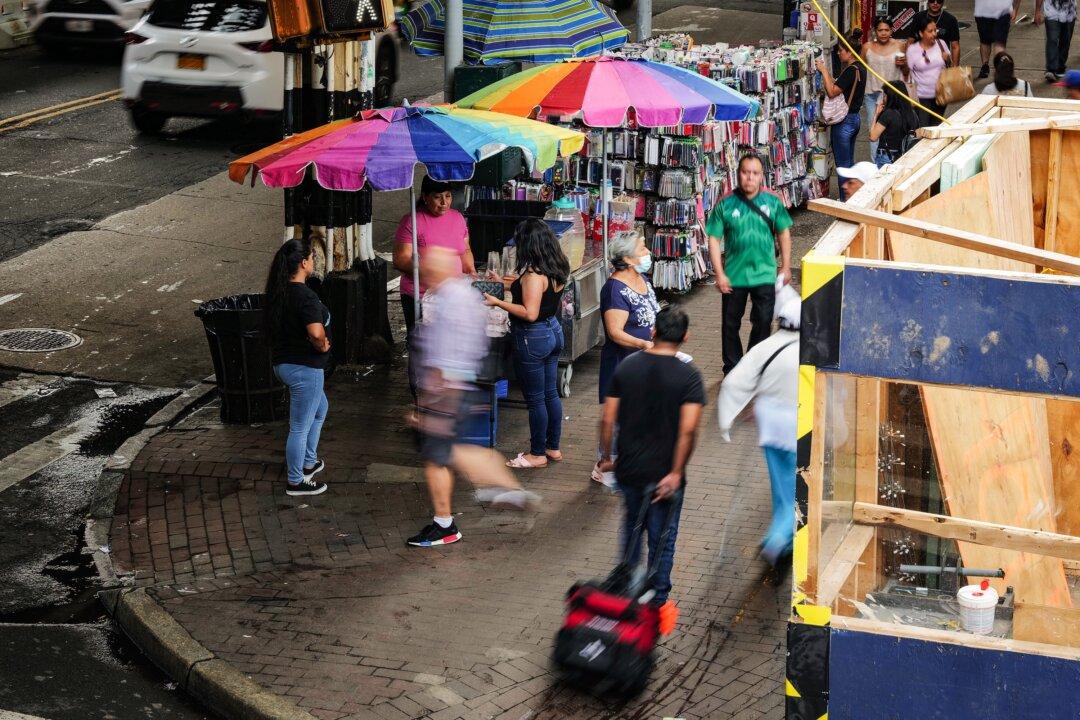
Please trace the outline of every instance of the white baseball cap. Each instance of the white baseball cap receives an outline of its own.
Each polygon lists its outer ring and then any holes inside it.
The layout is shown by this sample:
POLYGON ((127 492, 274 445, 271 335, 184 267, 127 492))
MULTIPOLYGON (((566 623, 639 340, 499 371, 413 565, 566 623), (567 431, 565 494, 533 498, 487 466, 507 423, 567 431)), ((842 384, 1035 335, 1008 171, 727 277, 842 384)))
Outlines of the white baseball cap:
POLYGON ((841 178, 848 179, 857 179, 864 183, 868 183, 877 174, 878 168, 874 163, 864 161, 855 164, 854 166, 847 168, 837 168, 837 173, 841 178))

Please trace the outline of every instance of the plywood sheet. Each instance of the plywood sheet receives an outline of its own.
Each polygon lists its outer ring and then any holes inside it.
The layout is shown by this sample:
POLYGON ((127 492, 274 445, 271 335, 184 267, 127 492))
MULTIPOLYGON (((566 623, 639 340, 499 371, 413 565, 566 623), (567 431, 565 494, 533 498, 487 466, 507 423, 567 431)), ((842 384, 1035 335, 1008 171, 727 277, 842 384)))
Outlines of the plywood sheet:
POLYGON ((1046 225, 1047 176, 1048 168, 1048 158, 1050 143, 1050 130, 1029 132, 1029 147, 1034 233, 1037 247, 1044 248, 1043 237, 1046 225))
MULTIPOLYGON (((1058 198, 1057 213, 1057 227, 1054 246, 1055 251, 1080 257, 1080 197, 1077 197, 1074 189, 1080 180, 1080 132, 1063 132, 1062 136, 1061 173, 1061 191, 1058 198)), ((1048 154, 1049 140, 1046 147, 1048 154)))
MULTIPOLYGON (((923 387, 923 398, 931 440, 935 453, 947 508, 950 515, 1056 532, 1052 473, 1045 400, 955 388, 923 387)), ((1007 583, 1015 588, 1018 600, 1049 606, 1069 607, 1071 603, 1061 560, 962 543, 959 548, 966 566, 1005 567, 1007 580, 996 583, 1003 592, 1007 583)), ((1014 204, 997 196, 1006 206, 991 208, 991 175, 998 182, 1007 169, 991 162, 990 169, 906 211, 905 216, 1001 238, 1002 232, 1001 210, 1014 204)), ((1031 265, 932 242, 893 232, 889 238, 893 257, 898 261, 977 268, 1032 271, 1031 265)), ((1033 235, 1022 235, 1016 241, 1033 242, 1033 235)))
POLYGON ((1080 647, 1080 609, 1074 608, 1068 609, 1054 608, 1026 603, 1016 603, 1013 619, 1013 639, 1072 647, 1080 647))
POLYGON ((1029 134, 1025 132, 1012 132, 999 135, 983 156, 983 167, 988 179, 990 208, 998 224, 998 237, 1005 240, 1030 246, 1034 246, 1033 217, 1033 203, 1031 191, 1031 175, 1029 134))

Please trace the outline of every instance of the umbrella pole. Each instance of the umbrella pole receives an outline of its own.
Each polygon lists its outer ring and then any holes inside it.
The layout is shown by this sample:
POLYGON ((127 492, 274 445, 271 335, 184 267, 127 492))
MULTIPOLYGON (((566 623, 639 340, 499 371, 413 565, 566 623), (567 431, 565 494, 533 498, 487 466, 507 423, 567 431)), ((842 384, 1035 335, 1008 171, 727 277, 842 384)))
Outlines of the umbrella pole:
POLYGON ((607 146, 607 135, 608 131, 606 127, 602 129, 602 174, 601 197, 602 237, 603 242, 604 264, 606 268, 608 260, 609 227, 609 206, 608 197, 610 185, 607 146))
POLYGON ((418 323, 420 316, 420 294, 419 261, 417 228, 416 203, 416 198, 415 187, 410 187, 410 194, 411 223, 412 231, 411 236, 412 244, 412 268, 413 284, 414 306, 414 322, 418 323))

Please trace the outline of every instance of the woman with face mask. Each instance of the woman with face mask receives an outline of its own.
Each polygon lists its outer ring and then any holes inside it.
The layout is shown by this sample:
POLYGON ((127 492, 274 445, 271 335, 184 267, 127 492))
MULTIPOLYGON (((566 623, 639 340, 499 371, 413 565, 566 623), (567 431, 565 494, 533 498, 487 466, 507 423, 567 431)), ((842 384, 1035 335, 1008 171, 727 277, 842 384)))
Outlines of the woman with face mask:
MULTIPOLYGON (((635 352, 652 347, 651 337, 659 307, 653 287, 646 277, 652 266, 652 258, 642 236, 635 232, 620 232, 609 242, 609 259, 613 267, 613 272, 601 290, 600 304, 606 339, 601 352, 599 387, 599 400, 602 405, 605 401, 609 383, 622 359, 635 352)), ((606 482, 598 464, 592 472, 592 479, 598 482, 606 482)))

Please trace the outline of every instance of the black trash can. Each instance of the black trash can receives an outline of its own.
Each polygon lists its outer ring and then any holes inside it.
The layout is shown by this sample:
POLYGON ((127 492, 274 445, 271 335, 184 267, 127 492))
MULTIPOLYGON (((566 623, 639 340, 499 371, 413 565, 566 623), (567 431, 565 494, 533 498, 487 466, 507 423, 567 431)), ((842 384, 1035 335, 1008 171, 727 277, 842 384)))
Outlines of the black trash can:
POLYGON ((285 389, 274 374, 271 357, 271 345, 264 326, 264 296, 260 294, 245 294, 220 298, 201 303, 194 314, 202 320, 209 344, 221 401, 221 422, 244 424, 273 421, 288 416, 284 401, 285 389))

